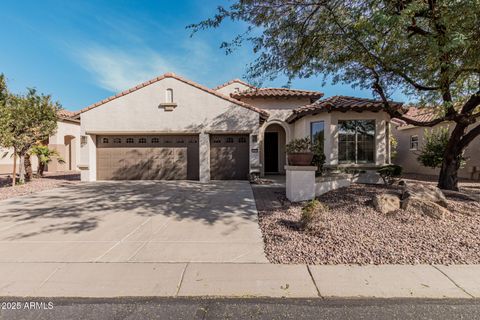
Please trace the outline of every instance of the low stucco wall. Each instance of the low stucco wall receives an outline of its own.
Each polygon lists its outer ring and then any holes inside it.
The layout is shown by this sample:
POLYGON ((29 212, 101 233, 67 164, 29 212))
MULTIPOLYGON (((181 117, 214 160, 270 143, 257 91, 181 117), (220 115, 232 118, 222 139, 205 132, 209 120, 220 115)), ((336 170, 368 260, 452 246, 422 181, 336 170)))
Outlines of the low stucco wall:
POLYGON ((351 184, 351 179, 347 177, 320 177, 316 179, 315 184, 315 196, 319 196, 332 190, 338 189, 344 187, 349 187, 351 184))

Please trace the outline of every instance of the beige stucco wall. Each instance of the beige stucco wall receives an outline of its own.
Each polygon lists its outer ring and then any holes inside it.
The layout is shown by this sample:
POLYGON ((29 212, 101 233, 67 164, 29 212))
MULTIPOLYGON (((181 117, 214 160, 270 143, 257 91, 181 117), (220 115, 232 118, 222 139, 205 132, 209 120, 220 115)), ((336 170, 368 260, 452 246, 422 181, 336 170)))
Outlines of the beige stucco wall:
MULTIPOLYGON (((13 171, 13 159, 12 155, 14 150, 10 149, 0 148, 0 174, 2 174, 11 175, 13 171)), ((35 173, 38 167, 38 160, 36 156, 32 156, 31 159, 32 169, 35 173)), ((17 156, 17 162, 16 160, 17 165, 16 172, 19 173, 19 160, 17 156)))
MULTIPOLYGON (((439 175, 439 169, 428 168, 421 165, 417 160, 419 150, 410 150, 410 137, 416 134, 419 138, 419 149, 421 149, 424 143, 425 128, 409 126, 401 129, 397 127, 392 127, 392 133, 398 141, 397 151, 397 155, 393 160, 393 162, 403 167, 405 173, 411 173, 433 175, 439 175)), ((472 172, 475 166, 477 172, 474 178, 480 178, 478 171, 480 171, 480 138, 477 137, 468 147, 465 152, 465 155, 468 159, 465 167, 459 170, 459 177, 468 179, 472 178, 472 172)), ((454 124, 440 124, 433 128, 434 129, 448 125, 451 131, 454 127, 454 124)), ((432 128, 427 128, 429 132, 432 128)))
POLYGON ((80 138, 80 123, 73 121, 65 120, 61 120, 57 123, 58 125, 56 133, 49 138, 49 148, 57 150, 62 158, 66 162, 62 164, 54 160, 48 166, 48 172, 63 171, 67 171, 71 170, 74 171, 78 170, 77 165, 79 162, 80 138))
MULTIPOLYGON (((12 153, 13 153, 11 149, 0 148, 0 174, 11 174, 13 169, 13 160, 12 153)), ((17 161, 17 167, 18 165, 18 159, 17 161)))
MULTIPOLYGON (((95 179, 96 173, 95 165, 96 161, 95 142, 94 135, 105 133, 113 134, 120 133, 124 134, 145 133, 193 133, 200 134, 200 172, 201 180, 206 181, 209 177, 209 159, 208 134, 219 132, 224 133, 241 133, 258 134, 259 126, 259 114, 251 110, 173 78, 164 79, 81 114, 81 135, 90 135, 87 144, 81 147, 80 165, 89 173, 82 173, 82 179, 91 181, 95 179), (165 93, 166 89, 173 89, 174 102, 178 105, 173 111, 166 111, 159 104, 165 102, 165 93)), ((252 168, 259 166, 259 154, 251 149, 258 149, 258 143, 252 143, 252 139, 250 139, 250 162, 252 168)))
POLYGON ((249 99, 242 99, 244 102, 259 108, 267 110, 270 114, 269 121, 274 120, 278 120, 285 121, 291 113, 291 110, 298 107, 310 104, 310 98, 288 98, 290 99, 270 98, 267 99, 263 98, 257 98, 253 99, 247 98, 249 99))

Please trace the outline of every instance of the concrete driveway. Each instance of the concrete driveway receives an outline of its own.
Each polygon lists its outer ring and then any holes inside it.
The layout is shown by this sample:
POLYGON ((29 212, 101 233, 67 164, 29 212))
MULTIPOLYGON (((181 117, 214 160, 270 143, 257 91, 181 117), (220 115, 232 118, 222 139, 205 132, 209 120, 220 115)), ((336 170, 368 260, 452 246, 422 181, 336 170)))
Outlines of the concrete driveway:
POLYGON ((267 262, 263 249, 263 243, 257 220, 257 212, 251 188, 247 182, 231 181, 220 181, 207 184, 185 181, 133 182, 98 182, 64 187, 0 202, 0 262, 267 262))

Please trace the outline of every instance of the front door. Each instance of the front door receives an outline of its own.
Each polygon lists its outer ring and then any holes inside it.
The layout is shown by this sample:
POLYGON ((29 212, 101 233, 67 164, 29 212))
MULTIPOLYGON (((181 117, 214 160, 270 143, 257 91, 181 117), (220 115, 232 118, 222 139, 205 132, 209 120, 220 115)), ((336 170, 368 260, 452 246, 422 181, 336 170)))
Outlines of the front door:
POLYGON ((265 173, 279 173, 278 162, 278 132, 265 132, 264 140, 265 168, 265 173))

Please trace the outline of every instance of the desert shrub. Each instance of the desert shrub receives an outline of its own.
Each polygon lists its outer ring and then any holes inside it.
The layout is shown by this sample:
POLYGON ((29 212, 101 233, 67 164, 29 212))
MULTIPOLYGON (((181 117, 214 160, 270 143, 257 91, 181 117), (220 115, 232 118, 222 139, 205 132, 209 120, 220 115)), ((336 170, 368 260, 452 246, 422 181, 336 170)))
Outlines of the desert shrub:
POLYGON ((377 170, 385 184, 386 185, 390 185, 394 183, 396 179, 397 178, 401 176, 402 172, 402 167, 398 165, 397 165, 389 164, 391 165, 386 165, 377 170))
POLYGON ((319 221, 319 220, 325 212, 328 212, 328 207, 317 199, 312 200, 307 202, 302 209, 300 221, 301 226, 305 229, 311 228, 315 223, 319 221))
MULTIPOLYGON (((439 127, 441 128, 430 130, 425 129, 424 135, 425 143, 420 152, 417 159, 423 166, 433 168, 438 168, 442 165, 446 148, 450 138, 450 132, 448 127, 439 127)), ((465 165, 466 159, 460 154, 457 160, 461 168, 465 165)))

